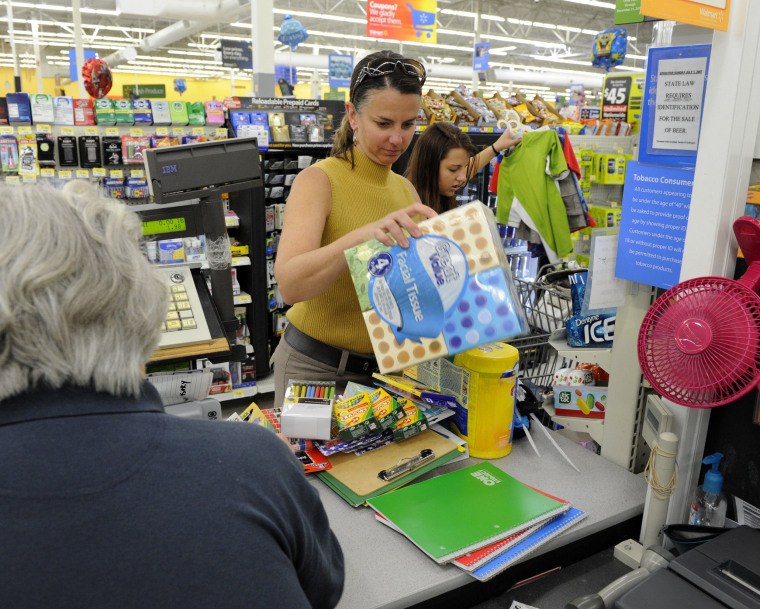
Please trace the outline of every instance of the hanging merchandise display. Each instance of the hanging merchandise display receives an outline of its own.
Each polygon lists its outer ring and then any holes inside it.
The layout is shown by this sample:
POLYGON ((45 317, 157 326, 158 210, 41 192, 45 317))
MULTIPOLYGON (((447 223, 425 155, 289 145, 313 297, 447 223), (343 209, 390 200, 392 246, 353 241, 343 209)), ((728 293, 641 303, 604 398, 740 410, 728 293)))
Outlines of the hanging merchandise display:
POLYGON ((295 50, 297 46, 308 38, 308 33, 300 21, 293 19, 291 15, 286 15, 280 28, 280 32, 278 39, 281 43, 290 46, 292 50, 295 50))
POLYGON ((110 91, 113 83, 111 70, 105 62, 97 58, 91 58, 82 66, 82 73, 84 85, 87 92, 93 97, 97 99, 104 98, 110 91))
POLYGON ((594 39, 592 50, 592 65, 599 67, 604 67, 606 71, 615 66, 622 64, 625 58, 627 49, 627 31, 622 28, 604 30, 597 34, 594 39))

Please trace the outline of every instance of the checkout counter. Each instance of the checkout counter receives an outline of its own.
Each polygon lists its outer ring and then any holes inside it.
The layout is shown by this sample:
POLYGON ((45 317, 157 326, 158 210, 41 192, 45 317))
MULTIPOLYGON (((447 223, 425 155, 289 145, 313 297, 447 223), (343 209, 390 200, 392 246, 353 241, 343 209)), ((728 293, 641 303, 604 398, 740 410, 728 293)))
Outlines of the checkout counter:
MULTIPOLYGON (((374 510, 366 507, 353 508, 321 481, 313 477, 311 482, 319 492, 334 531, 343 549, 346 567, 346 585, 337 609, 384 609, 450 607, 465 608, 484 601, 507 590, 517 583, 571 564, 627 539, 639 537, 647 487, 644 479, 555 433, 556 440, 580 471, 576 472, 560 455, 543 434, 534 434, 534 440, 542 456, 538 457, 525 438, 516 439, 511 454, 500 459, 489 461, 520 481, 567 500, 588 514, 586 518, 519 563, 486 582, 480 582, 453 565, 438 565, 404 537, 375 520, 374 510)), ((470 458, 442 466, 417 479, 422 480, 483 461, 470 458)))

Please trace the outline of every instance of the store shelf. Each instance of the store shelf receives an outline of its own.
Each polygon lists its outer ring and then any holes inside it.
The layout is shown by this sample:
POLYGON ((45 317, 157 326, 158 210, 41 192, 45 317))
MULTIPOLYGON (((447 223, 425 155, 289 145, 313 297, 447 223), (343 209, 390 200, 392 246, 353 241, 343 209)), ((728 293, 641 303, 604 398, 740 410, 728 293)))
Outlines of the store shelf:
MULTIPOLYGON (((251 261, 250 257, 246 256, 242 256, 240 257, 232 257, 231 262, 231 267, 247 266, 251 266, 251 261)), ((203 261, 201 264, 201 268, 208 269, 209 265, 207 261, 203 261)))
POLYGON ((243 291, 241 291, 239 295, 234 296, 233 299, 235 305, 240 305, 249 304, 253 301, 251 295, 243 291))
POLYGON ((604 434, 604 419, 589 419, 578 417, 559 416, 555 415, 555 410, 553 402, 549 397, 542 404, 543 409, 550 415, 553 422, 565 428, 578 432, 584 432, 589 434, 595 442, 602 446, 604 434))
POLYGON ((591 363, 599 365, 606 371, 610 371, 611 361, 611 348, 575 347, 568 346, 566 332, 565 328, 553 331, 548 342, 557 352, 561 357, 582 363, 591 363))
POLYGON ((229 392, 211 395, 211 397, 221 402, 236 399, 252 397, 259 393, 258 384, 256 386, 236 388, 229 392))

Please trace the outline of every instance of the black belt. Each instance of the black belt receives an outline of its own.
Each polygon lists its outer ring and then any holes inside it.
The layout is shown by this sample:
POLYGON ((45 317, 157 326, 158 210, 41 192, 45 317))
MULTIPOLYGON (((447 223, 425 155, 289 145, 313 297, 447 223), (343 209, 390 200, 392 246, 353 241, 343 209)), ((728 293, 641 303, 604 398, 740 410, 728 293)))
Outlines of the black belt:
MULTIPOLYGON (((285 328, 284 337, 289 345, 306 355, 322 363, 337 369, 339 368, 344 350, 334 347, 315 339, 299 330, 291 323, 285 328)), ((349 353, 346 361, 345 370, 349 372, 361 374, 370 374, 379 370, 375 358, 349 353)))

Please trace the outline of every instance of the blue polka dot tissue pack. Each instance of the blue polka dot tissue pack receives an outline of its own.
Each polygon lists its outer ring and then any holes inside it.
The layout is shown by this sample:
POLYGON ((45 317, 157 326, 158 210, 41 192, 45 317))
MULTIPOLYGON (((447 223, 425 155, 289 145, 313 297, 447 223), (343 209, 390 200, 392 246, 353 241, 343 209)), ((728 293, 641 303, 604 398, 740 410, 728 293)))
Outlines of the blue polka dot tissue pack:
POLYGON ((475 201, 421 222, 422 237, 411 239, 408 249, 395 245, 390 247, 373 240, 347 250, 345 254, 381 373, 398 371, 411 365, 465 351, 480 345, 526 334, 529 326, 517 295, 492 211, 481 202, 475 201))

